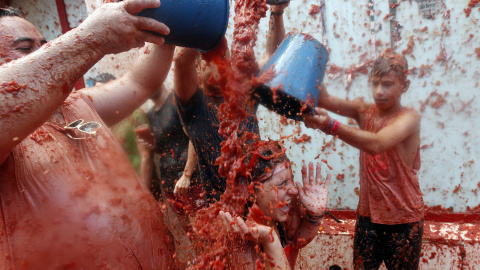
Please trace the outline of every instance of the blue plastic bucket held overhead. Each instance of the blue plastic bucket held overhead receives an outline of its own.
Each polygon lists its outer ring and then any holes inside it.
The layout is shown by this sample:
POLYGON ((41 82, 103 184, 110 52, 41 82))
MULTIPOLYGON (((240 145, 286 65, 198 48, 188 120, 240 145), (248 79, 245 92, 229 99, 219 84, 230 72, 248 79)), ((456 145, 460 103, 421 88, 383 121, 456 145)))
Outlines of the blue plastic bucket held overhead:
POLYGON ((164 37, 166 44, 194 48, 201 51, 208 51, 213 49, 220 43, 224 36, 228 25, 229 13, 229 0, 162 0, 160 7, 152 9, 146 9, 136 15, 152 18, 165 24, 170 28, 170 34, 164 37))
MULTIPOLYGON (((279 114, 295 120, 302 120, 302 108, 305 104, 308 98, 314 100, 314 108, 318 103, 318 98, 325 73, 325 69, 328 58, 328 51, 321 43, 309 35, 300 33, 290 33, 280 45, 261 71, 260 75, 273 66, 275 73, 275 77, 265 85, 263 85, 254 89, 254 97, 263 105, 279 114), (273 88, 277 89, 274 98, 273 88)), ((307 105, 306 112, 312 112, 313 108, 307 105)))

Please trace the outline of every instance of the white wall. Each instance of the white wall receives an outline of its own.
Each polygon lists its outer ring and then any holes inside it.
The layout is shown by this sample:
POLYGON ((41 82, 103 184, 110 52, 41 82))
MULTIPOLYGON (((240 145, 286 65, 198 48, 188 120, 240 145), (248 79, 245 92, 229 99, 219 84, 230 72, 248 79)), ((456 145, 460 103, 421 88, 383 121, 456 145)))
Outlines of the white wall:
MULTIPOLYGON (((400 53, 406 50, 411 36, 414 43, 412 53, 406 55, 410 68, 417 68, 410 76, 411 84, 410 89, 402 99, 404 105, 416 108, 422 115, 421 145, 426 147, 421 150, 422 167, 419 173, 419 179, 424 195, 425 204, 432 206, 453 207, 455 212, 465 211, 467 206, 474 207, 480 204, 478 192, 480 188, 480 167, 474 157, 480 157, 480 133, 477 127, 480 119, 478 115, 480 94, 480 56, 476 56, 475 49, 480 47, 480 26, 478 20, 480 12, 476 7, 468 18, 464 11, 469 1, 446 1, 444 11, 450 11, 450 18, 443 18, 443 11, 432 19, 424 18, 420 12, 420 7, 418 1, 401 1, 397 9, 397 20, 403 27, 400 31, 401 39, 395 51, 400 53), (436 60, 442 51, 442 43, 450 57, 446 63, 436 60), (442 99, 446 99, 444 106, 436 107, 442 99), (422 66, 426 67, 425 75, 420 76, 422 66), (442 38, 443 24, 448 33, 442 38), (428 104, 422 106, 428 98, 428 104)), ((343 209, 347 208, 355 209, 358 201, 356 190, 359 181, 358 172, 358 151, 340 141, 308 129, 301 123, 284 126, 280 124, 279 117, 265 110, 261 110, 259 116, 261 120, 262 136, 274 139, 291 134, 299 125, 302 132, 312 136, 311 143, 295 144, 290 138, 285 141, 289 149, 289 155, 295 164, 295 180, 301 181, 300 167, 303 162, 326 160, 333 169, 329 170, 327 166, 323 165, 324 171, 329 171, 335 180, 330 187, 329 207, 343 209), (345 174, 344 180, 336 180, 337 174, 345 174), (329 146, 332 141, 336 151, 329 146)), ((334 65, 344 68, 363 63, 359 56, 366 53, 366 60, 371 57, 372 48, 370 44, 370 18, 367 13, 369 1, 326 0, 325 4, 326 38, 330 50, 329 66, 334 65)), ((319 42, 323 40, 320 15, 312 16, 308 15, 312 4, 318 5, 324 1, 313 0, 291 1, 284 15, 287 32, 296 30, 312 34, 319 42)), ((330 93, 344 98, 353 99, 362 97, 373 102, 367 82, 367 75, 356 73, 349 90, 346 86, 347 81, 345 73, 334 80, 326 76, 324 80, 330 93)), ((385 18, 389 11, 389 0, 375 1, 376 38, 382 45, 377 44, 376 55, 380 54, 391 45, 390 18, 385 18)), ((263 53, 268 20, 266 17, 262 22, 258 37, 257 57, 263 53)), ((442 9, 441 1, 428 1, 435 4, 442 9)), ((231 37, 233 20, 227 34, 231 37)), ((345 124, 349 120, 338 117, 345 124)))
MULTIPOLYGON (((397 52, 405 50, 411 37, 414 43, 412 53, 406 55, 411 68, 417 68, 410 76, 411 86, 402 101, 404 105, 414 107, 422 113, 421 145, 426 145, 421 151, 422 167, 419 173, 420 184, 424 193, 425 203, 430 206, 452 207, 457 212, 465 211, 467 206, 474 207, 480 204, 478 192, 480 188, 480 167, 474 157, 480 157, 480 131, 476 128, 479 121, 480 58, 474 50, 480 47, 479 21, 480 13, 477 7, 472 10, 470 17, 466 17, 464 10, 468 6, 469 0, 446 0, 444 10, 450 11, 450 18, 443 17, 443 11, 432 19, 423 18, 417 1, 401 1, 397 9, 397 19, 401 26, 397 52), (450 58, 446 63, 435 59, 441 54, 443 44, 450 58), (446 103, 439 107, 435 106, 444 99, 446 103), (422 65, 427 72, 421 77, 422 65), (442 38, 444 24, 447 35, 442 38)), ((287 32, 295 30, 309 33, 320 41, 325 39, 331 52, 328 69, 333 65, 344 68, 360 64, 371 57, 372 49, 370 42, 370 18, 367 13, 369 1, 337 0, 325 0, 325 23, 326 36, 322 35, 322 23, 320 15, 310 16, 311 4, 320 5, 320 0, 293 0, 284 15, 287 32), (359 58, 365 53, 364 59, 359 58)), ((303 162, 327 160, 332 170, 324 164, 323 168, 334 176, 330 189, 329 207, 341 209, 350 208, 355 210, 358 199, 358 151, 340 141, 308 129, 301 124, 280 125, 279 117, 261 108, 258 116, 261 120, 262 136, 274 139, 291 134, 300 126, 302 132, 313 137, 310 143, 296 144, 290 139, 285 140, 289 155, 295 165, 295 180, 300 181, 300 167, 303 162), (344 174, 344 180, 336 179, 338 174, 344 174)), ((48 40, 59 35, 60 31, 54 0, 41 0, 37 1, 13 0, 12 5, 21 7, 28 12, 28 19, 38 26, 48 40)), ((330 93, 345 98, 353 99, 362 97, 371 101, 370 89, 367 83, 367 75, 356 73, 349 90, 346 86, 348 81, 345 72, 334 79, 326 75, 324 81, 330 93)), ((391 46, 390 20, 386 16, 389 12, 389 0, 375 1, 376 40, 382 44, 377 44, 375 54, 379 54, 391 46)), ((119 76, 128 68, 136 56, 136 51, 113 56, 106 56, 89 74, 109 72, 119 76)), ((71 26, 78 24, 86 14, 86 10, 92 10, 99 4, 99 0, 86 0, 86 8, 81 4, 82 0, 68 0, 66 5, 71 26)), ((263 54, 268 21, 268 17, 262 19, 257 44, 257 57, 263 54)), ((233 29, 233 3, 231 17, 227 35, 230 42, 233 29)), ((337 118, 347 124, 349 119, 337 118)), ((171 76, 166 84, 171 87, 171 76)), ((428 2, 440 4, 440 0, 428 2)))

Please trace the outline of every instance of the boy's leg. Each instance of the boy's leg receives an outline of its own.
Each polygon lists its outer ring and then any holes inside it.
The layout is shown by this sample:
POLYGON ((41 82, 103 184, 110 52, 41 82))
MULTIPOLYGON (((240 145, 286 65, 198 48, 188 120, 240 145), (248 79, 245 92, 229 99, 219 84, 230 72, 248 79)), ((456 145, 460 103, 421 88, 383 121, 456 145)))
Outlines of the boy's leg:
POLYGON ((388 239, 387 253, 385 257, 385 264, 388 269, 403 269, 414 270, 418 269, 420 260, 423 230, 423 219, 422 221, 413 223, 406 224, 392 225, 387 236, 389 240, 388 239))
POLYGON ((382 233, 379 229, 377 225, 371 222, 370 218, 357 216, 357 222, 355 227, 354 246, 354 269, 378 269, 382 262, 382 242, 380 238, 382 233))

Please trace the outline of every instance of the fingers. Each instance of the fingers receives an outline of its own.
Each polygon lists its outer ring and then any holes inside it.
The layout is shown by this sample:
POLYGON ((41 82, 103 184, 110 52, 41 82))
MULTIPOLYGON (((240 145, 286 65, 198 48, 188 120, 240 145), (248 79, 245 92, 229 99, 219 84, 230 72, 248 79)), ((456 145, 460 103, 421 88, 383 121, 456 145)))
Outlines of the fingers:
POLYGON ((330 183, 331 178, 331 174, 327 174, 326 180, 324 184, 326 190, 327 188, 328 190, 328 187, 330 183))
POLYGON ((160 0, 125 0, 127 1, 123 1, 124 7, 127 12, 133 15, 134 15, 140 12, 144 9, 151 8, 156 8, 160 6, 160 0))
POLYGON ((307 170, 307 166, 304 164, 302 167, 302 171, 301 169, 302 175, 302 182, 304 186, 308 184, 307 170))
POLYGON ((136 27, 141 30, 150 32, 157 33, 161 35, 167 35, 170 33, 170 29, 164 24, 154 19, 145 17, 137 16, 137 20, 135 23, 136 27))
POLYGON ((298 193, 300 197, 300 198, 305 197, 305 193, 301 184, 297 182, 295 182, 296 188, 297 186, 298 193))
POLYGON ((321 174, 321 167, 320 163, 317 162, 316 167, 316 171, 315 184, 320 184, 322 183, 321 178, 322 177, 321 174))
POLYGON ((186 194, 188 190, 188 188, 189 187, 185 186, 183 182, 179 180, 176 184, 174 190, 174 195, 176 195, 177 196, 186 194))
POLYGON ((309 179, 308 183, 311 185, 314 184, 315 179, 314 179, 315 177, 313 167, 313 162, 309 162, 308 167, 308 181, 309 179))

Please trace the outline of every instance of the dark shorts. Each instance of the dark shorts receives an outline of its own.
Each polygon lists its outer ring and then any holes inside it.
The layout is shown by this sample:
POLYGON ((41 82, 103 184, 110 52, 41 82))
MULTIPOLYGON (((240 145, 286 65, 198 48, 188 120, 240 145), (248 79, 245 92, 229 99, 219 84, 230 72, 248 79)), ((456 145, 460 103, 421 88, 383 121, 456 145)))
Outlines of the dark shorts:
POLYGON ((378 269, 383 261, 388 269, 418 269, 420 259, 423 231, 423 220, 413 223, 392 225, 388 225, 372 223, 370 218, 358 216, 355 229, 354 246, 354 269, 378 269))

